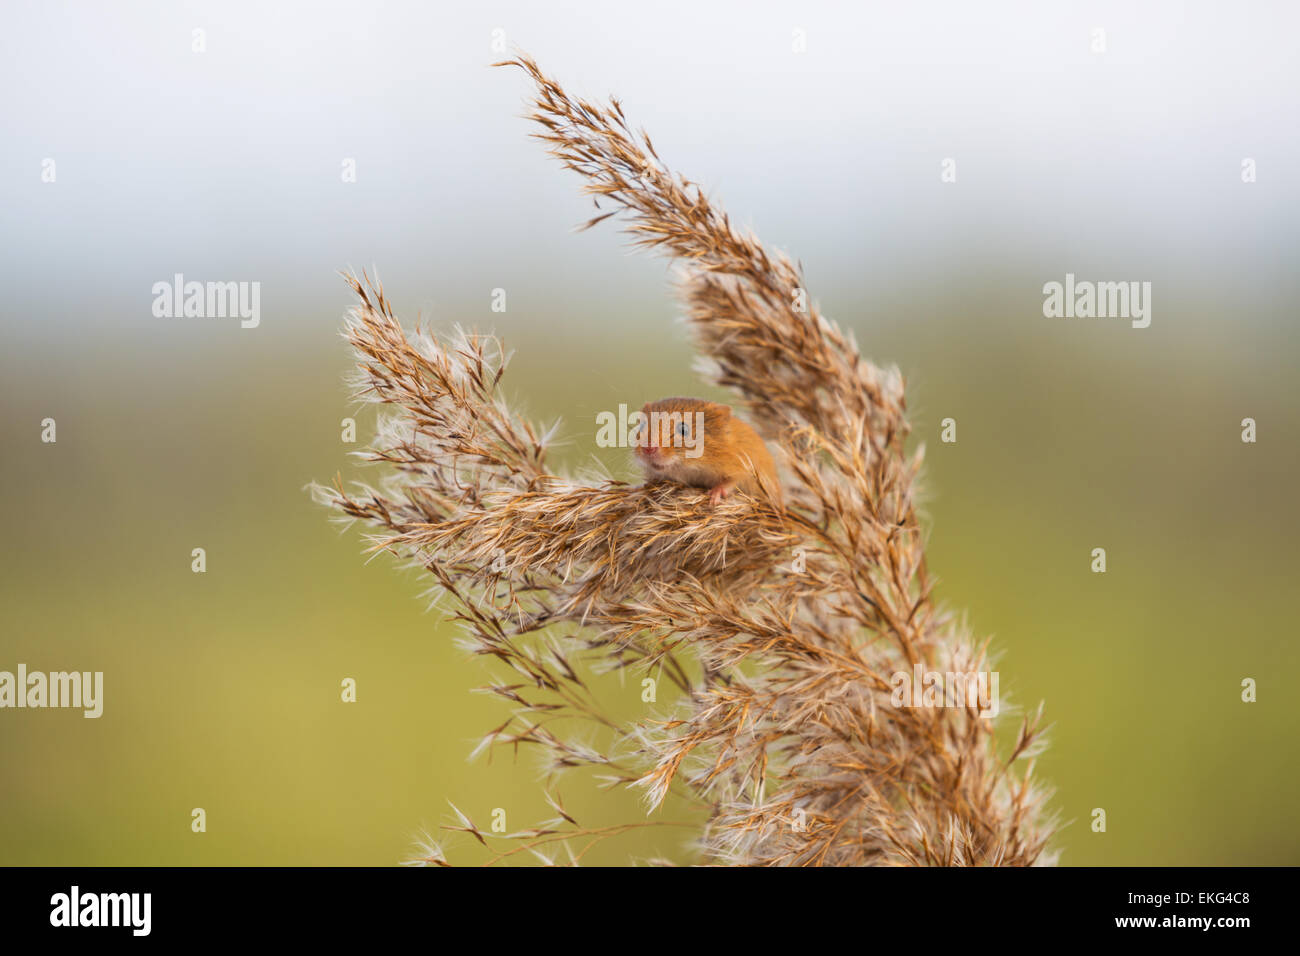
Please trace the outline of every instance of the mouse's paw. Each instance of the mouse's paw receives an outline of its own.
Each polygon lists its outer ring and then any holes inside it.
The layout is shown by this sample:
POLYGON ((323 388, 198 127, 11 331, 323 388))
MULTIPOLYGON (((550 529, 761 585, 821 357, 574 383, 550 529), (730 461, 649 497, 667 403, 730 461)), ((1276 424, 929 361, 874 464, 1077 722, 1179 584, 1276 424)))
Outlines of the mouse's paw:
POLYGON ((724 483, 716 486, 710 490, 710 505, 717 506, 719 502, 734 490, 734 484, 730 483, 724 483))

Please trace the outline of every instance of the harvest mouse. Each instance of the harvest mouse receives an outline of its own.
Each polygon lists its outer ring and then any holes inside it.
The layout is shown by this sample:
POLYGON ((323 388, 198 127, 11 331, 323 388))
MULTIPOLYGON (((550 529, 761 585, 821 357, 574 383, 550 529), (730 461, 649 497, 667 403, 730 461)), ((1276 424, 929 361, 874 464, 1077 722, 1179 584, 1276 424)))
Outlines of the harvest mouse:
POLYGON ((666 479, 690 486, 710 489, 710 503, 715 505, 737 488, 751 495, 767 497, 780 506, 781 493, 774 462, 763 441, 752 427, 733 415, 729 406, 694 398, 673 397, 647 403, 643 408, 631 439, 637 459, 649 480, 666 479))

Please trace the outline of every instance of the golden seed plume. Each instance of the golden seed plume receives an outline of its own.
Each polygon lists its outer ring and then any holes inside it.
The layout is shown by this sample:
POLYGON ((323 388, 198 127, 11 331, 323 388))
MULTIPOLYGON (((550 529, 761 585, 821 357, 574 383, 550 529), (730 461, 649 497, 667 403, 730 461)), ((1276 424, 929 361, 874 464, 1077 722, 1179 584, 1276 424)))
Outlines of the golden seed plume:
MULTIPOLYGON (((484 688, 510 705, 510 717, 485 737, 482 747, 541 747, 553 776, 573 767, 598 767, 607 782, 643 790, 652 820, 582 828, 554 797, 555 819, 506 837, 516 844, 493 861, 526 851, 542 862, 578 862, 589 847, 642 825, 680 825, 653 817, 670 791, 701 810, 696 842, 700 862, 753 865, 1028 865, 1054 862, 1047 845, 1055 825, 1043 807, 1048 793, 1032 779, 1033 758, 1042 746, 1041 708, 1023 718, 1007 753, 1000 755, 992 721, 972 706, 898 707, 892 699, 895 675, 906 672, 970 673, 990 669, 987 641, 976 641, 934 604, 914 502, 921 454, 908 454, 903 378, 862 358, 852 337, 817 312, 797 266, 736 229, 699 186, 667 170, 644 131, 633 132, 617 99, 602 107, 572 97, 522 54, 504 64, 522 68, 536 86, 531 115, 552 155, 582 176, 600 211, 587 225, 620 215, 634 243, 678 259, 680 291, 705 373, 744 404, 783 464, 785 509, 739 495, 712 509, 704 492, 668 484, 582 483, 549 471, 544 460, 550 434, 516 414, 498 393, 508 356, 490 335, 405 333, 377 281, 348 277, 358 299, 343 332, 358 356, 357 396, 388 409, 364 458, 390 467, 379 487, 315 487, 319 500, 371 527, 370 543, 425 568, 465 629, 469 650, 495 660, 509 676, 484 688), (631 723, 611 715, 589 683, 592 672, 622 667, 665 675, 678 690, 675 706, 631 723), (584 743, 561 726, 603 728, 608 747, 584 743)), ((457 810, 456 830, 493 840, 457 810)), ((440 851, 419 852, 418 859, 446 863, 440 851)))

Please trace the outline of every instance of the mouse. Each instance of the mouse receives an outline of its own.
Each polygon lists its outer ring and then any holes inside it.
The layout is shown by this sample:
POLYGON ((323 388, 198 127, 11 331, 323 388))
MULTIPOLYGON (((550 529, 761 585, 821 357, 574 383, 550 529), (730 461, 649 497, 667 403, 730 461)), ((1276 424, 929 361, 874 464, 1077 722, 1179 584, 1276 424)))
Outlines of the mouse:
POLYGON ((697 398, 671 397, 645 403, 630 436, 635 458, 649 480, 668 480, 692 487, 708 489, 711 504, 715 506, 735 490, 757 497, 766 497, 780 507, 782 499, 775 463, 763 440, 749 424, 733 414, 729 406, 697 398))

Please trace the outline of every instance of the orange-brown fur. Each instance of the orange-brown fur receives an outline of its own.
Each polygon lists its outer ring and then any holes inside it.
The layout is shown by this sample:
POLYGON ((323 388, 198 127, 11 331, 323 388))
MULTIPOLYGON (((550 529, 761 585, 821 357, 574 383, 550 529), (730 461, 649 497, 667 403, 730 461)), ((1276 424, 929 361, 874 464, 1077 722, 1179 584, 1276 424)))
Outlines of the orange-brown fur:
POLYGON ((765 444, 752 427, 732 414, 729 406, 694 398, 674 397, 648 403, 641 409, 646 421, 633 438, 636 458, 650 480, 666 479, 690 486, 710 489, 710 501, 714 504, 736 489, 757 496, 765 496, 780 504, 781 496, 775 464, 765 444), (683 422, 686 426, 685 435, 677 430, 683 422), (702 420, 702 433, 696 430, 702 420))

